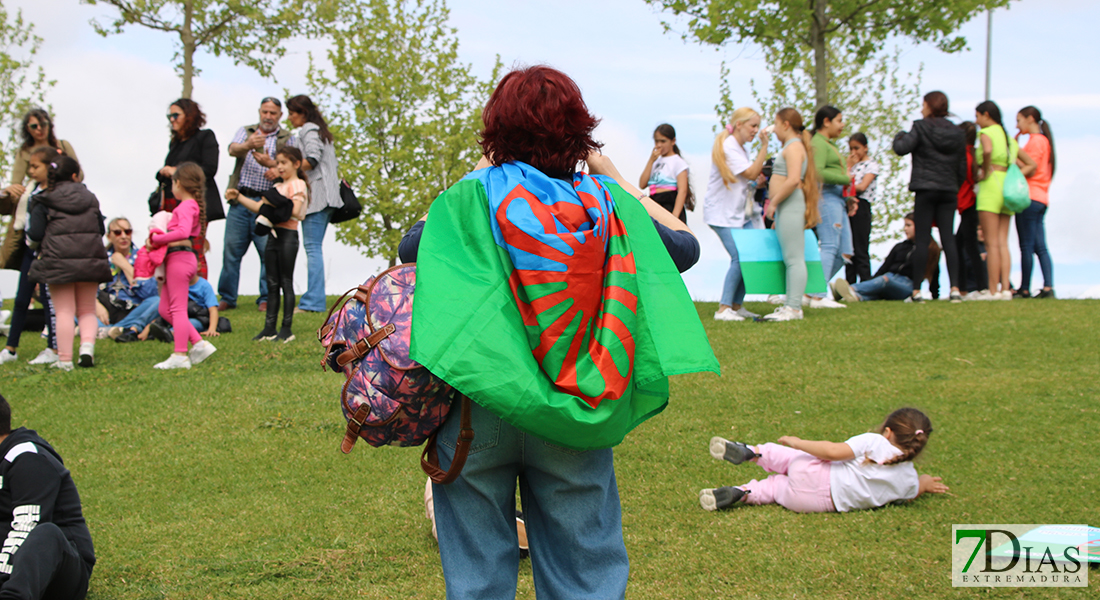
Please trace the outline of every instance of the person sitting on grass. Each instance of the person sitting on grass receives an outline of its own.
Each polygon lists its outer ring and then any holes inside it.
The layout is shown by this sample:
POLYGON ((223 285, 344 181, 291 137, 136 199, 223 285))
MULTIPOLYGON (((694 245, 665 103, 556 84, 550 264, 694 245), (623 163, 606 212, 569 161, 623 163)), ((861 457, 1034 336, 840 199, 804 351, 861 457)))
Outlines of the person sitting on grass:
POLYGON ((25 428, 11 429, 11 406, 0 395, 0 490, 0 537, 3 541, 0 551, 0 598, 80 600, 86 596, 90 576, 96 560, 91 536, 83 515, 78 491, 58 452, 34 431, 25 428))
POLYGON ((755 447, 714 436, 710 442, 710 453, 715 458, 737 464, 751 460, 773 474, 761 481, 755 479, 742 486, 700 490, 700 505, 709 512, 741 504, 777 504, 796 512, 843 512, 880 507, 895 502, 914 499, 923 493, 945 493, 949 488, 937 477, 918 475, 911 461, 923 450, 933 430, 929 418, 916 408, 902 408, 891 413, 876 431, 857 435, 842 443, 802 440, 793 436, 780 436, 778 444, 766 443, 755 447))
POLYGON ((925 275, 920 281, 914 282, 915 224, 913 212, 904 217, 904 228, 906 239, 893 247, 883 264, 872 279, 851 285, 845 280, 839 279, 831 284, 835 296, 849 302, 855 302, 877 300, 904 300, 910 298, 923 279, 938 282, 938 269, 940 248, 934 239, 930 241, 925 275))

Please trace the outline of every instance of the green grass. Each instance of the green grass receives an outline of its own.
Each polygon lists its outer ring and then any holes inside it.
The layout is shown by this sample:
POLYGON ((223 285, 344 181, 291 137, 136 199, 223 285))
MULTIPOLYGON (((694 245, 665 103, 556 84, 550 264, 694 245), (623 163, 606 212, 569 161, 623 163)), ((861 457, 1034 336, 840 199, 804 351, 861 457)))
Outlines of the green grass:
MULTIPOLYGON (((670 407, 630 435, 615 451, 626 541, 631 560, 630 598, 831 598, 1086 597, 1084 590, 961 590, 949 585, 952 523, 1100 523, 1100 452, 1100 301, 1018 301, 1009 303, 867 303, 840 310, 807 311, 807 320, 787 324, 715 323, 713 303, 697 305, 724 374, 674 377, 670 407), (708 514, 697 506, 697 490, 742 483, 763 473, 753 465, 732 466, 709 458, 706 443, 713 434, 758 444, 786 434, 838 441, 876 426, 890 410, 912 404, 928 412, 936 428, 917 470, 943 476, 952 493, 868 512, 799 515, 771 505, 708 514)), ((236 598, 442 598, 445 584, 422 504, 424 477, 418 468, 419 449, 373 448, 361 443, 348 457, 337 451, 344 424, 336 400, 342 376, 321 372, 319 346, 311 336, 323 317, 305 314, 294 321, 299 340, 287 345, 249 341, 261 325, 261 313, 244 308, 228 312, 236 331, 214 340, 220 351, 192 371, 157 372, 150 368, 171 352, 167 343, 97 344, 97 368, 62 374, 26 364, 44 345, 36 335, 25 335, 19 362, 0 366, 0 389, 14 407, 14 423, 36 429, 62 453, 79 487, 99 559, 88 596, 93 600, 236 598)), ((529 565, 520 571, 519 597, 534 597, 529 565)))

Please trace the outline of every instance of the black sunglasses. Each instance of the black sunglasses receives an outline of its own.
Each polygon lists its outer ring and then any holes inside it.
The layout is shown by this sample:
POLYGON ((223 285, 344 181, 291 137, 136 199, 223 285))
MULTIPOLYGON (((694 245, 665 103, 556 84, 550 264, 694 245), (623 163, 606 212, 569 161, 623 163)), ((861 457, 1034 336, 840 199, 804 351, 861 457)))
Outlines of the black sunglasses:
POLYGON ((182 113, 170 113, 166 116, 170 121, 174 121, 182 116, 182 113))
POLYGON ((111 233, 116 236, 122 235, 124 233, 127 235, 132 235, 133 229, 111 229, 111 233))
POLYGON ((45 125, 41 125, 37 123, 31 123, 33 124, 28 124, 28 128, 31 130, 38 130, 40 127, 44 129, 47 127, 45 125))

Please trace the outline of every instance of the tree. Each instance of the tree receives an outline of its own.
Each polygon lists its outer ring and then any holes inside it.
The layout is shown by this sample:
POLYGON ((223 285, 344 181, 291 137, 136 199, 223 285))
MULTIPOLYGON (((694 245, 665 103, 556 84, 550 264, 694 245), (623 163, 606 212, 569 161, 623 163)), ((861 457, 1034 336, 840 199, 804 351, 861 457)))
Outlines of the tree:
MULTIPOLYGON (((872 205, 872 244, 895 239, 901 234, 893 225, 912 209, 912 196, 908 189, 908 158, 896 155, 892 150, 892 139, 897 132, 910 126, 909 120, 921 103, 920 87, 922 66, 916 73, 902 71, 900 67, 900 48, 870 57, 857 56, 836 45, 830 49, 829 92, 830 102, 842 111, 848 133, 863 132, 869 139, 869 157, 880 165, 880 172, 876 179, 876 198, 872 205)), ((770 81, 766 90, 762 90, 752 81, 753 105, 758 106, 765 125, 782 108, 790 106, 798 109, 807 125, 811 125, 816 108, 816 99, 811 91, 814 74, 812 61, 807 57, 791 71, 782 71, 777 61, 768 60, 770 81)), ((729 72, 724 63, 720 99, 715 108, 722 124, 727 122, 735 107, 725 80, 729 72)))
MULTIPOLYGON (((829 49, 835 47, 860 60, 881 52, 887 39, 893 36, 907 37, 916 42, 932 42, 944 52, 952 53, 965 49, 966 39, 955 34, 956 29, 979 12, 1008 5, 1011 0, 647 0, 647 4, 657 4, 674 14, 688 17, 688 30, 683 37, 693 37, 705 44, 722 45, 728 41, 757 43, 764 48, 782 71, 791 71, 801 66, 809 55, 816 108, 829 103, 828 82, 829 49)), ((666 31, 672 26, 665 22, 666 31)))
POLYGON ((0 0, 0 175, 5 177, 10 171, 16 150, 23 142, 21 130, 22 117, 31 107, 44 105, 44 92, 55 84, 47 79, 42 68, 34 66, 33 60, 43 41, 33 33, 34 25, 24 21, 21 11, 17 11, 14 15, 9 14, 0 0))
POLYGON ((480 82, 472 73, 470 66, 458 63, 456 30, 447 25, 448 11, 443 0, 346 0, 341 6, 331 32, 333 47, 326 54, 332 70, 328 73, 311 63, 308 79, 312 94, 323 99, 334 131, 342 173, 363 200, 364 211, 359 219, 339 225, 336 238, 359 248, 364 255, 384 257, 395 265, 398 245, 404 232, 424 214, 435 197, 471 171, 481 155, 476 139, 481 123, 481 110, 500 71, 499 58, 489 82, 480 82))
POLYGON ((285 54, 284 40, 296 34, 308 34, 314 32, 325 12, 325 2, 310 2, 303 0, 81 0, 87 4, 107 4, 117 9, 119 15, 106 26, 95 20, 90 22, 97 33, 103 36, 122 33, 126 25, 135 25, 178 35, 179 43, 174 59, 182 80, 182 97, 191 98, 193 77, 199 73, 194 64, 194 55, 200 48, 217 56, 226 55, 237 65, 243 64, 270 78, 274 62, 285 54))

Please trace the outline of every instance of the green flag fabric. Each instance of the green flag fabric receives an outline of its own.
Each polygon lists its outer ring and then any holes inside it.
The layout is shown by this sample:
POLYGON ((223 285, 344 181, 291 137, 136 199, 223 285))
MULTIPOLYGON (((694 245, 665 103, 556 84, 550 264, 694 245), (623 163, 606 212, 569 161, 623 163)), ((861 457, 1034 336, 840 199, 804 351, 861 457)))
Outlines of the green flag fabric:
POLYGON ((557 445, 581 451, 615 446, 636 426, 667 407, 670 375, 720 370, 682 280, 643 206, 610 178, 577 173, 571 182, 551 178, 518 161, 476 171, 443 193, 432 205, 418 250, 417 286, 413 308, 411 357, 464 394, 518 428, 557 445))

